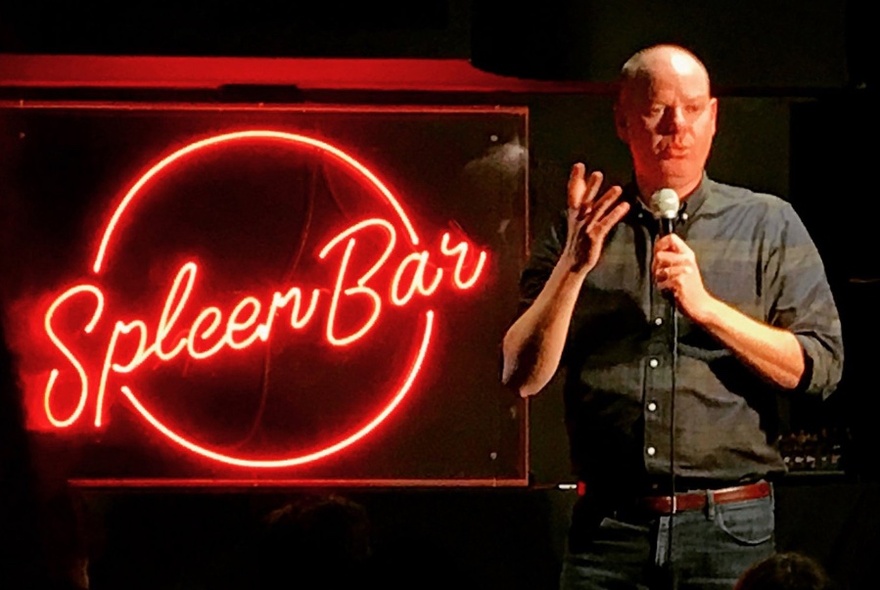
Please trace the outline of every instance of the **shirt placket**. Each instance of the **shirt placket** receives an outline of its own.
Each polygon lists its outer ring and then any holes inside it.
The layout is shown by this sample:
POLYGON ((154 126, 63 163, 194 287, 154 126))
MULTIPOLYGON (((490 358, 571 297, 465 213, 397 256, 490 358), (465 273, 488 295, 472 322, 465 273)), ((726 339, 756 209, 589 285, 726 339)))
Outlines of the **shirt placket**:
MULTIPOLYGON (((674 307, 670 299, 657 289, 648 271, 646 311, 650 326, 650 333, 642 362, 643 380, 644 385, 642 398, 644 422, 643 449, 645 464, 649 473, 668 472, 670 465, 670 431, 672 414, 673 358, 671 346, 674 334, 674 307)), ((652 248, 646 248, 647 255, 645 263, 649 272, 652 258, 652 248)))

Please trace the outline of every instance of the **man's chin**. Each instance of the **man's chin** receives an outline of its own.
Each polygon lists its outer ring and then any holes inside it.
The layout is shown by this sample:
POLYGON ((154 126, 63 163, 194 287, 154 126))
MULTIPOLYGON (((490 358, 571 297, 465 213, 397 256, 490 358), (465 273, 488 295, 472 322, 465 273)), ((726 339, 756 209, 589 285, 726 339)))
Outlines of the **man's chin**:
POLYGON ((682 181, 699 175, 702 171, 689 162, 679 159, 666 159, 660 161, 658 168, 659 175, 665 179, 682 181))
POLYGON ((693 181, 702 178, 702 169, 695 170, 693 166, 686 166, 661 164, 654 169, 652 174, 643 178, 650 178, 653 185, 659 187, 673 188, 677 190, 683 187, 690 185, 693 181))

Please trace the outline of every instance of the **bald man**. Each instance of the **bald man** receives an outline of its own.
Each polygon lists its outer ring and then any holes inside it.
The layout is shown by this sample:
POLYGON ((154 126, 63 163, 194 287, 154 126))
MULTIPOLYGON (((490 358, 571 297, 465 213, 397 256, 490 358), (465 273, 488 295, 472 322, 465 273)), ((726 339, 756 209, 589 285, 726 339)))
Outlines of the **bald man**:
POLYGON ((627 186, 604 189, 602 174, 575 163, 568 182, 568 207, 544 240, 536 245, 521 278, 522 307, 503 340, 503 381, 524 397, 539 393, 560 369, 564 370, 564 401, 572 464, 580 495, 573 511, 562 575, 562 588, 731 588, 748 565, 774 553, 773 480, 787 469, 778 451, 778 395, 829 396, 842 374, 843 351, 839 317, 818 252, 794 209, 780 198, 716 182, 704 172, 716 130, 717 105, 704 64, 685 48, 660 44, 638 52, 623 65, 614 115, 618 136, 630 148, 634 180, 627 186), (655 195, 672 196, 672 206, 659 210, 655 195))

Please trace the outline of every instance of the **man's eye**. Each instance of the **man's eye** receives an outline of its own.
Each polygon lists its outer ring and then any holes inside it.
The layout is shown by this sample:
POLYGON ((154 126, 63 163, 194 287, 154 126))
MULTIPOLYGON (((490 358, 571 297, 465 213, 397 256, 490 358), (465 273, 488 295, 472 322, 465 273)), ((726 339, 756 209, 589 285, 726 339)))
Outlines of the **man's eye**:
POLYGON ((695 104, 690 104, 685 107, 685 111, 690 114, 696 114, 701 112, 703 107, 701 106, 703 105, 695 104))

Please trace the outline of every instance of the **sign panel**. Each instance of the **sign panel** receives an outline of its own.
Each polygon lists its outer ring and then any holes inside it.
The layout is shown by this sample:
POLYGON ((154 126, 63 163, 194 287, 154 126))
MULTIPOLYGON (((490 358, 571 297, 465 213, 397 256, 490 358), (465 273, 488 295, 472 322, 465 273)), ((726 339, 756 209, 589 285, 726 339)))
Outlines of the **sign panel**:
POLYGON ((5 339, 16 359, 27 423, 41 459, 81 485, 196 485, 318 483, 397 485, 521 485, 527 482, 527 417, 525 403, 499 385, 500 340, 516 306, 516 282, 525 251, 527 187, 527 111, 519 108, 360 108, 52 103, 4 106, 0 112, 4 233, 3 300, 5 339))

